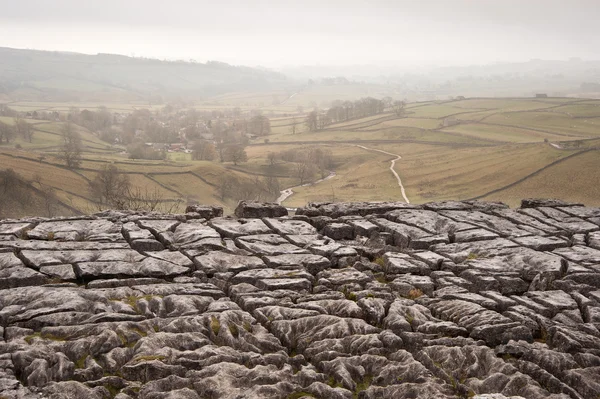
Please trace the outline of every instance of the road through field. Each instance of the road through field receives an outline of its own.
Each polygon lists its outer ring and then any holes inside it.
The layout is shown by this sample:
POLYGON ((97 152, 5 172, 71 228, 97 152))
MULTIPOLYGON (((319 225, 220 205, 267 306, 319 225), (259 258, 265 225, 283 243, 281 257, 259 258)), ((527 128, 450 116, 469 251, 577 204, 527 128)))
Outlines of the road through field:
POLYGON ((406 195, 404 186, 403 185, 401 179, 396 171, 394 170, 395 162, 401 159, 401 157, 399 154, 395 154, 381 150, 377 149, 369 148, 361 145, 357 145, 357 147, 367 150, 371 151, 375 151, 388 155, 397 157, 391 161, 390 169, 393 174, 396 178, 399 186, 401 190, 402 195, 406 203, 410 203, 410 202, 406 195))
POLYGON ((307 183, 300 185, 288 188, 281 191, 280 192, 280 196, 277 198, 276 203, 280 205, 284 201, 294 194, 293 188, 299 187, 303 187, 313 185, 330 179, 336 176, 336 174, 334 171, 330 171, 329 175, 323 178, 316 181, 307 183))

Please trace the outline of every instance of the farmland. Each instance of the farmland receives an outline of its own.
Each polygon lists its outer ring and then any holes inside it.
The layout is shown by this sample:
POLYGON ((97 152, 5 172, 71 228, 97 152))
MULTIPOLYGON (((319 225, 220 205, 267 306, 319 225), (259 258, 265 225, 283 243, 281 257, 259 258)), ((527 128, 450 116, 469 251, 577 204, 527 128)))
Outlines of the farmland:
MULTIPOLYGON (((289 98, 289 103, 264 107, 263 113, 271 119, 271 134, 251 139, 245 148, 248 160, 235 165, 230 162, 192 160, 191 154, 169 152, 165 160, 130 160, 122 145, 102 141, 96 133, 82 126, 75 126, 82 137, 83 159, 78 168, 68 169, 57 156, 61 146, 63 122, 28 119, 35 131, 31 142, 21 137, 0 145, 0 169, 13 169, 28 181, 43 180, 44 184, 53 188, 64 210, 87 212, 98 207, 87 187, 105 165, 115 165, 135 187, 157 193, 163 202, 181 211, 187 203, 219 203, 231 212, 237 200, 226 197, 222 189, 224 179, 229 178, 240 184, 258 184, 269 176, 277 177, 280 189, 293 187, 294 194, 285 200, 284 205, 294 208, 310 201, 380 201, 401 199, 400 188, 389 168, 393 156, 377 151, 381 150, 401 157, 395 164, 395 170, 401 178, 410 202, 419 203, 439 200, 480 198, 507 202, 514 207, 522 197, 553 197, 583 202, 589 205, 600 205, 599 186, 600 155, 597 149, 600 144, 600 101, 566 98, 527 99, 523 98, 475 99, 407 104, 401 116, 390 109, 373 116, 330 124, 316 131, 309 131, 304 123, 306 112, 298 108, 299 102, 308 92, 289 98), (308 179, 300 176, 298 163, 285 158, 284 154, 296 151, 309 151, 319 148, 331 157, 328 170, 313 171, 308 179), (331 178, 312 185, 296 186, 320 179, 329 174, 331 178), (296 124, 296 133, 290 128, 296 124)), ((153 109, 141 103, 85 104, 31 102, 14 102, 9 107, 22 112, 45 111, 67 112, 73 107, 94 109, 102 105, 112 112, 126 113, 141 108, 153 109)), ((201 112, 237 106, 244 112, 251 108, 242 104, 260 101, 260 94, 239 93, 216 97, 211 101, 192 106, 201 112)), ((274 95, 284 99, 289 93, 264 94, 266 103, 274 95)), ((12 124, 12 118, 1 117, 3 123, 12 124)))

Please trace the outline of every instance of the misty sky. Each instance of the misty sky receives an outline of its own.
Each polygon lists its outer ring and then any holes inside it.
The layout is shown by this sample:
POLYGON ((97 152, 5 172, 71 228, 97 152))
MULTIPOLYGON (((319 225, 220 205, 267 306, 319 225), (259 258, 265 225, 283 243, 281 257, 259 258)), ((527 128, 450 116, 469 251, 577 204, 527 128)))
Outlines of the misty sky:
POLYGON ((71 51, 95 54, 99 52, 172 59, 218 60, 235 64, 258 65, 273 67, 288 65, 351 65, 364 64, 399 65, 456 65, 502 61, 526 61, 533 58, 556 59, 577 57, 600 60, 600 0, 320 0, 289 1, 285 0, 242 1, 234 0, 169 0, 0 0, 0 46, 7 47, 71 51))

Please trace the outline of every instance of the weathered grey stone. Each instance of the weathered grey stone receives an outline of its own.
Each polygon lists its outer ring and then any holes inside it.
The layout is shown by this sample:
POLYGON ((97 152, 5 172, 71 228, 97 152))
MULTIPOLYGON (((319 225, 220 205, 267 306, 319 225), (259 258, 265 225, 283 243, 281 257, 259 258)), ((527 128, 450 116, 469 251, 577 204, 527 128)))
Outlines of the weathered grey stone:
POLYGON ((240 201, 238 205, 235 210, 235 215, 239 218, 272 218, 286 216, 288 215, 287 209, 279 204, 273 203, 264 203, 254 202, 240 201))
POLYGON ((215 206, 195 205, 187 206, 185 212, 188 213, 194 213, 198 214, 201 218, 206 219, 210 219, 223 216, 223 208, 220 206, 215 206))

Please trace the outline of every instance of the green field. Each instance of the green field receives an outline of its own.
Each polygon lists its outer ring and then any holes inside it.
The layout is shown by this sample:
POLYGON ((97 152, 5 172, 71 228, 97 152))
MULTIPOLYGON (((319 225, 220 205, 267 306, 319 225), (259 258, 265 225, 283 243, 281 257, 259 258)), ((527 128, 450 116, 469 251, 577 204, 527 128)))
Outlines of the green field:
MULTIPOLYGON (((165 202, 183 200, 180 210, 186 202, 222 204, 230 211, 237 205, 231 200, 222 201, 219 187, 224 177, 236 178, 238 182, 254 182, 269 174, 277 176, 281 188, 296 187, 283 205, 300 206, 310 201, 367 201, 401 200, 400 189, 389 168, 394 156, 375 151, 380 150, 401 156, 395 166, 411 202, 418 203, 441 200, 479 198, 504 201, 514 206, 523 197, 553 197, 583 202, 589 205, 600 205, 599 187, 600 153, 594 150, 579 154, 583 150, 600 147, 600 101, 560 98, 542 99, 475 99, 407 104, 405 116, 400 117, 391 112, 331 125, 321 131, 307 132, 303 115, 292 104, 264 106, 277 113, 271 119, 272 135, 253 140, 246 149, 249 161, 236 165, 214 161, 193 161, 190 154, 169 152, 166 161, 136 161, 128 159, 122 147, 109 145, 84 128, 78 127, 84 144, 83 161, 79 169, 69 171, 56 156, 61 143, 61 123, 30 120, 36 130, 31 144, 19 137, 9 144, 0 145, 1 168, 12 168, 29 181, 42 177, 46 185, 54 187, 61 202, 86 213, 95 208, 87 184, 106 163, 112 163, 128 176, 133 185, 141 189, 156 190, 165 202), (272 164, 268 154, 311 149, 320 148, 330 152, 332 159, 331 170, 336 176, 317 184, 299 187, 298 163, 278 159, 272 164), (444 118, 455 114, 457 124, 443 127, 444 118), (292 135, 289 125, 296 117, 299 131, 292 135)), ((105 105, 112 110, 131 110, 143 104, 102 104, 16 103, 15 109, 52 109, 67 110, 76 104, 79 108, 105 105)), ((196 105, 198 109, 208 110, 229 107, 233 104, 261 99, 258 93, 235 93, 214 98, 212 105, 196 105)), ((311 176, 311 182, 320 179, 322 171, 311 176)), ((3 122, 11 124, 13 118, 1 118, 3 122)), ((264 95, 266 101, 275 94, 264 95)))

